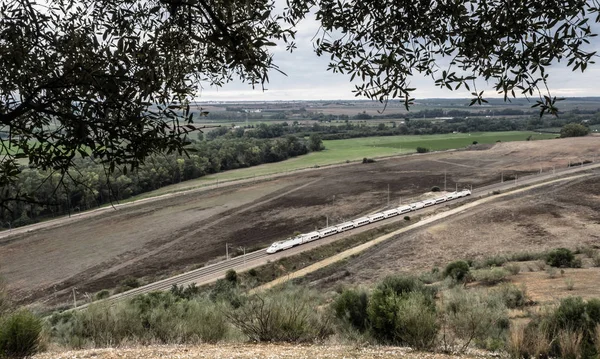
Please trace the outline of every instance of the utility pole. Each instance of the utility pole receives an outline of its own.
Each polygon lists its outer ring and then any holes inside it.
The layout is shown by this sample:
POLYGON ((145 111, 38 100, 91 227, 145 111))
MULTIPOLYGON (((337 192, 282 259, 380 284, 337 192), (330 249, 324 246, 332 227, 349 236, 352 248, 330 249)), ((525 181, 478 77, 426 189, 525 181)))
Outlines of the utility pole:
POLYGON ((74 304, 74 308, 77 308, 76 296, 75 287, 72 288, 72 289, 74 304))
POLYGON ((445 169, 444 174, 444 191, 448 190, 447 189, 446 184, 447 186, 447 174, 445 169))
POLYGON ((518 174, 515 174, 515 186, 517 183, 518 174))
POLYGON ((553 165, 553 176, 555 173, 555 165, 553 165))
POLYGON ((390 186, 388 183, 387 190, 387 207, 389 207, 390 199, 390 186))
POLYGON ((458 192, 458 183, 455 182, 455 192, 458 192))
POLYGON ((503 183, 503 172, 501 172, 501 183, 503 183))
POLYGON ((326 227, 329 227, 328 222, 328 217, 326 214, 326 227))

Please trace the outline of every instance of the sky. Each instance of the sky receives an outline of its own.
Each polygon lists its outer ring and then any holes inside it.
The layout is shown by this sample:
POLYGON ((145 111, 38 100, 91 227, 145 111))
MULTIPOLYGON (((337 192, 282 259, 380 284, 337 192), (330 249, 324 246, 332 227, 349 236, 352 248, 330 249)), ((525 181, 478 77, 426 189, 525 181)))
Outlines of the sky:
MULTIPOLYGON (((292 53, 286 52, 283 46, 272 47, 274 62, 287 76, 282 75, 273 70, 270 74, 270 81, 265 87, 265 92, 259 87, 253 90, 250 85, 239 82, 230 82, 219 88, 204 86, 197 100, 202 102, 207 101, 270 101, 366 99, 359 97, 355 97, 352 91, 354 87, 349 76, 326 71, 329 57, 319 57, 314 53, 312 39, 318 29, 318 22, 311 16, 298 24, 296 37, 297 49, 292 53)), ((560 64, 554 65, 548 69, 552 96, 567 97, 600 96, 600 63, 589 65, 584 74, 579 71, 574 72, 560 64)), ((473 96, 465 89, 451 91, 435 87, 432 79, 417 75, 411 81, 411 87, 418 89, 412 94, 416 99, 433 98, 469 98, 473 96)), ((485 90, 485 97, 500 97, 490 86, 481 81, 478 85, 478 90, 485 90)), ((600 50, 600 41, 597 36, 589 49, 600 50)), ((594 26, 593 30, 598 33, 598 26, 594 26)))

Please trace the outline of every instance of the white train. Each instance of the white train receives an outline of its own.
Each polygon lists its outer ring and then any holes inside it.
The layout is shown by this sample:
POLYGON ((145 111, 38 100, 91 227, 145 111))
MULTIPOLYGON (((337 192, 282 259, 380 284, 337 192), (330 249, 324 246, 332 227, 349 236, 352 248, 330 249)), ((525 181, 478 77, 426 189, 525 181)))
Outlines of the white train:
POLYGON ((426 207, 463 197, 471 195, 471 191, 466 189, 465 190, 454 192, 432 199, 417 202, 407 205, 362 217, 357 219, 308 233, 299 235, 285 240, 273 243, 265 252, 271 254, 322 238, 349 230, 378 221, 395 216, 400 215, 426 207))

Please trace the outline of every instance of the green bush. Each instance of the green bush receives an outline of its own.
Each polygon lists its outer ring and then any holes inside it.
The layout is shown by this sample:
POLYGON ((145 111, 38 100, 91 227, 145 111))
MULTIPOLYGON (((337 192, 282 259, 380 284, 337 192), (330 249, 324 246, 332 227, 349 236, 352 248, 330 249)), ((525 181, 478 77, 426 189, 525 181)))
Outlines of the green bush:
POLYGON ((510 264, 505 264, 503 268, 507 270, 511 275, 516 275, 520 272, 521 268, 519 264, 513 263, 508 263, 510 264))
POLYGON ((42 322, 37 316, 26 310, 21 310, 10 314, 4 318, 0 318, 0 357, 13 358, 24 358, 29 357, 38 352, 40 342, 40 338, 42 330, 42 322))
POLYGON ((527 303, 527 296, 524 288, 520 288, 512 284, 507 283, 500 286, 496 291, 507 308, 520 308, 524 307, 527 303))
POLYGON ((559 248, 549 252, 546 256, 545 260, 547 264, 553 267, 580 267, 581 265, 580 261, 577 261, 573 253, 569 249, 563 248, 559 248))
POLYGON ((105 289, 98 292, 94 295, 94 300, 100 300, 105 299, 109 297, 110 297, 110 292, 107 290, 105 289))
POLYGON ((191 300, 182 299, 168 292, 157 292, 135 297, 131 301, 121 302, 112 306, 102 303, 93 304, 84 310, 73 312, 68 315, 54 315, 50 321, 54 338, 59 344, 75 347, 93 346, 97 347, 116 346, 126 343, 137 343, 145 345, 154 343, 167 344, 181 344, 186 343, 193 344, 203 342, 216 342, 226 337, 229 330, 229 326, 223 313, 222 304, 212 302, 204 298, 195 298, 191 300))
POLYGON ((508 272, 502 268, 493 268, 489 269, 484 269, 473 271, 472 274, 475 280, 483 284, 488 285, 494 285, 503 281, 508 276, 508 272))
POLYGON ((470 270, 469 264, 466 261, 461 260, 452 262, 447 265, 444 271, 444 277, 450 277, 458 282, 464 282, 469 278, 470 270))
MULTIPOLYGON (((600 322, 600 300, 594 299, 585 302, 581 297, 570 297, 562 300, 558 308, 553 311, 546 313, 534 318, 529 324, 527 328, 526 333, 544 332, 548 342, 552 343, 549 350, 549 355, 557 357, 569 352, 571 356, 575 352, 580 353, 576 355, 582 358, 595 358, 599 353, 595 346, 596 329, 600 322), (577 343, 564 337, 565 333, 574 333, 576 330, 581 336, 577 343), (577 350, 573 349, 577 346, 577 350)), ((527 351, 532 354, 532 348, 527 351)))
POLYGON ((444 296, 444 313, 443 322, 456 338, 460 339, 462 344, 459 351, 464 351, 473 342, 481 347, 488 347, 490 343, 495 343, 504 338, 509 327, 509 321, 506 307, 501 299, 496 295, 491 295, 481 291, 468 291, 461 287, 456 287, 444 296))
POLYGON ((417 147, 416 149, 417 153, 426 153, 430 152, 430 149, 429 148, 421 147, 417 147))
POLYGON ((441 190, 439 186, 434 186, 431 188, 431 192, 440 192, 440 190, 441 190))
POLYGON ((227 271, 225 275, 225 280, 232 283, 236 283, 238 282, 238 278, 237 273, 235 270, 231 269, 227 271))
POLYGON ((368 315, 372 333, 375 339, 383 343, 401 344, 403 340, 398 331, 401 324, 399 322, 399 314, 404 301, 411 295, 417 293, 422 295, 422 301, 428 306, 434 308, 435 304, 434 299, 436 292, 435 288, 425 286, 422 282, 413 277, 391 276, 383 279, 373 292, 369 300, 368 315))
POLYGON ((344 290, 336 299, 332 304, 332 307, 337 318, 346 322, 347 322, 360 332, 364 332, 368 327, 368 304, 369 302, 367 293, 363 291, 353 290, 344 290))
POLYGON ((273 291, 263 294, 256 294, 249 297, 245 300, 243 305, 238 308, 229 310, 226 314, 229 321, 252 341, 259 342, 314 342, 323 340, 333 333, 330 317, 320 311, 315 309, 321 300, 314 292, 301 288, 288 288, 273 291))
POLYGON ((411 217, 410 219, 410 216, 404 216, 404 220, 409 221, 410 221, 411 217))
POLYGON ((402 297, 398 304, 397 321, 394 334, 396 337, 395 341, 399 344, 406 345, 416 349, 429 349, 433 347, 438 333, 439 327, 437 323, 436 310, 435 305, 422 292, 412 292, 402 297))

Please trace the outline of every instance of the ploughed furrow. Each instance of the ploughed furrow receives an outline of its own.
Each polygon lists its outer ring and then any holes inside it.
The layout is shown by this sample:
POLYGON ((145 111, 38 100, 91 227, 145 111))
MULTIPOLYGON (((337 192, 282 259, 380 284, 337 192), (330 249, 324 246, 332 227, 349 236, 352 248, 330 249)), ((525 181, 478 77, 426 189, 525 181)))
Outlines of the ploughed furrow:
MULTIPOLYGON (((154 291, 167 290, 175 284, 180 285, 185 285, 193 283, 200 285, 211 283, 224 276, 226 271, 231 269, 244 270, 266 264, 268 260, 274 260, 293 255, 348 236, 351 231, 356 233, 396 221, 401 220, 403 216, 400 215, 386 219, 318 240, 312 241, 289 250, 285 250, 274 254, 267 254, 263 249, 217 263, 156 282, 115 295, 104 301, 111 303, 137 295, 154 291)), ((512 180, 473 189, 473 197, 480 197, 492 191, 498 191, 509 190, 515 187, 531 184, 552 179, 558 176, 600 168, 600 164, 592 164, 580 167, 573 167, 554 171, 550 173, 535 174, 512 180)), ((464 197, 442 203, 443 204, 464 202, 471 199, 468 197, 464 197)), ((409 213, 420 213, 430 210, 429 206, 409 213)), ((76 308, 80 309, 87 306, 87 304, 76 308)))

